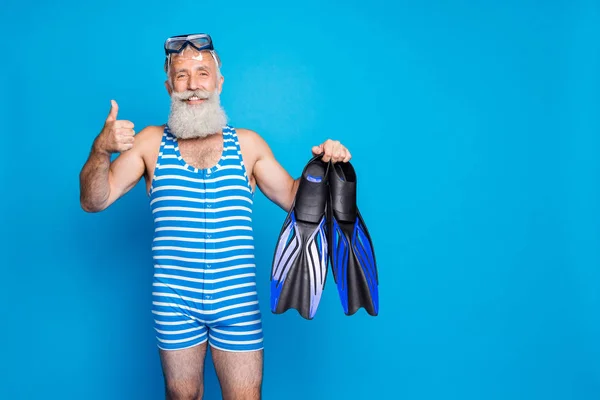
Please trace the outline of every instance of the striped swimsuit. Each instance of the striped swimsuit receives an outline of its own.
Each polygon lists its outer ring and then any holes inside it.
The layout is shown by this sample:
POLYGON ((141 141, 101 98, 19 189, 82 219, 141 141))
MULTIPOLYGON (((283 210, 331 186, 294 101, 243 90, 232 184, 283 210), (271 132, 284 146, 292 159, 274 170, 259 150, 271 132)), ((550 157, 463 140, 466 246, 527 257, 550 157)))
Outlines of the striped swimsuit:
POLYGON ((207 341, 215 348, 228 351, 249 351, 262 349, 263 343, 261 316, 256 289, 252 219, 253 194, 242 159, 238 138, 235 130, 228 125, 223 128, 223 153, 216 166, 206 169, 198 169, 186 164, 179 151, 177 140, 166 126, 164 131, 150 192, 150 203, 154 221, 154 236, 152 246, 154 268, 152 306, 158 347, 167 350, 188 348, 207 341))

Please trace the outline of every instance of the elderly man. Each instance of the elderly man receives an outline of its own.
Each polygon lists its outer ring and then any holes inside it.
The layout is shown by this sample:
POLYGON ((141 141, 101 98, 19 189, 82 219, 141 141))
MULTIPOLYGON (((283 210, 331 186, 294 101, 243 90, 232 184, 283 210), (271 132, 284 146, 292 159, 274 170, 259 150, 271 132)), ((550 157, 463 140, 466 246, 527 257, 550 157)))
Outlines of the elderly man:
MULTIPOLYGON (((80 174, 81 206, 86 212, 98 212, 105 209, 135 186, 144 177, 153 215, 155 228, 152 249, 154 267, 152 311, 154 315, 156 335, 168 399, 200 399, 203 394, 203 368, 207 345, 211 344, 214 363, 225 399, 260 399, 263 364, 263 341, 261 319, 256 290, 252 220, 252 205, 256 185, 272 201, 285 210, 291 209, 298 184, 277 162, 265 141, 254 131, 230 127, 219 99, 224 80, 220 71, 220 61, 209 35, 195 34, 172 37, 165 42, 166 89, 171 97, 171 111, 166 125, 145 127, 134 137, 134 123, 117 119, 118 106, 114 100, 102 131, 94 141, 90 155, 80 174), (121 154, 111 163, 111 153, 121 154)), ((311 149, 314 155, 324 154, 323 161, 347 162, 352 156, 338 141, 327 140, 311 149)))

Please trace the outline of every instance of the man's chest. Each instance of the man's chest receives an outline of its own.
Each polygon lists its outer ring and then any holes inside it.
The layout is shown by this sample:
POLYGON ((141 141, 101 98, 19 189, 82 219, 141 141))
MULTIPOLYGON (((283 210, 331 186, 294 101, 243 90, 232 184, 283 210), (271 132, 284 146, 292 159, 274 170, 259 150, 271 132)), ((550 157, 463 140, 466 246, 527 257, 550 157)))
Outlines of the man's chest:
POLYGON ((204 169, 213 167, 218 163, 224 152, 223 135, 213 135, 213 137, 209 137, 202 139, 195 139, 179 140, 176 145, 178 145, 181 156, 185 162, 189 165, 199 169, 204 169))

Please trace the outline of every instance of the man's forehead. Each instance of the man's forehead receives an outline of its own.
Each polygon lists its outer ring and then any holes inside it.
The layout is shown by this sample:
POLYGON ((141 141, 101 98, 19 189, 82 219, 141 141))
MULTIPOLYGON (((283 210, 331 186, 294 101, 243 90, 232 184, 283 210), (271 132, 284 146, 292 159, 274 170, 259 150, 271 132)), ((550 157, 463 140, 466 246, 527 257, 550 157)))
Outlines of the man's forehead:
POLYGON ((209 51, 205 51, 199 52, 195 50, 190 50, 189 51, 187 47, 182 53, 176 54, 171 55, 171 62, 172 66, 183 66, 183 65, 196 67, 200 66, 211 67, 213 59, 209 51))

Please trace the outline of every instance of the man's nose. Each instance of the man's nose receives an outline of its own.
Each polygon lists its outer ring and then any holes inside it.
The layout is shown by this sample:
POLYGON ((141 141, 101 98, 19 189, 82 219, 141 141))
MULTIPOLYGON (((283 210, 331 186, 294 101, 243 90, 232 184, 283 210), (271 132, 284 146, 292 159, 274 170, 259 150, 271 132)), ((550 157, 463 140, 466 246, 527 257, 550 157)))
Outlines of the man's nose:
POLYGON ((191 77, 189 80, 188 85, 188 89, 191 90, 204 89, 201 83, 199 78, 195 77, 191 77))

